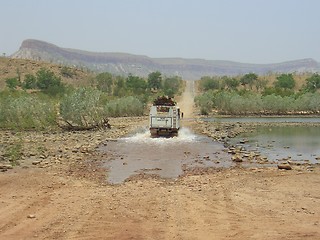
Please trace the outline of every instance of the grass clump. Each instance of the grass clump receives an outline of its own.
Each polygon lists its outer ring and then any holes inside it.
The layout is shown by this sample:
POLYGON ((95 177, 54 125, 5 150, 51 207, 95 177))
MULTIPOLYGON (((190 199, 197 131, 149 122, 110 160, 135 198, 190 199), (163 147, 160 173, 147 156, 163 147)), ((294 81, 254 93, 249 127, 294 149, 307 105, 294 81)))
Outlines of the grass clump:
POLYGON ((19 161, 21 158, 23 154, 22 149, 22 144, 23 143, 19 142, 12 145, 5 147, 3 157, 9 161, 12 166, 15 166, 20 165, 19 161))

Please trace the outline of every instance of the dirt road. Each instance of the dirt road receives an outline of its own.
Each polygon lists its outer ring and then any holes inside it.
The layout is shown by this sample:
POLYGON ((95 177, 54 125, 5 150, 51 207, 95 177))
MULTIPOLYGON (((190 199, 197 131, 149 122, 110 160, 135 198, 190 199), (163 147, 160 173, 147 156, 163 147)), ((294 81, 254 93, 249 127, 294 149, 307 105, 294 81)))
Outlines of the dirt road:
MULTIPOLYGON (((293 170, 288 171, 275 168, 244 169, 240 166, 232 169, 199 169, 188 173, 179 179, 165 180, 151 177, 137 178, 118 185, 109 185, 105 182, 107 171, 101 167, 101 160, 107 156, 100 156, 94 149, 95 144, 108 138, 115 138, 129 131, 133 125, 143 121, 142 119, 125 120, 117 119, 112 122, 113 129, 109 132, 65 133, 20 133, 0 132, 0 146, 8 143, 13 144, 16 137, 25 147, 24 163, 13 169, 0 173, 0 239, 10 240, 23 239, 115 239, 119 240, 132 239, 180 240, 211 239, 320 239, 320 195, 319 191, 320 177, 319 165, 311 165, 293 166, 293 170), (39 149, 47 150, 38 154, 39 149), (26 164, 31 160, 33 164, 26 164)), ((186 117, 191 115, 190 109, 182 105, 186 117)))
POLYGON ((161 180, 147 179, 128 182, 118 186, 110 186, 72 177, 49 170, 39 169, 17 169, 0 175, 0 239, 162 239, 320 239, 320 198, 318 188, 320 181, 319 168, 312 171, 289 171, 283 172, 275 169, 251 170, 231 169, 199 176, 189 176, 177 181, 169 182, 161 180))
POLYGON ((185 90, 182 95, 178 102, 178 104, 180 108, 184 115, 184 118, 189 118, 193 117, 194 111, 194 101, 193 101, 195 94, 194 85, 194 81, 186 81, 186 85, 185 90))

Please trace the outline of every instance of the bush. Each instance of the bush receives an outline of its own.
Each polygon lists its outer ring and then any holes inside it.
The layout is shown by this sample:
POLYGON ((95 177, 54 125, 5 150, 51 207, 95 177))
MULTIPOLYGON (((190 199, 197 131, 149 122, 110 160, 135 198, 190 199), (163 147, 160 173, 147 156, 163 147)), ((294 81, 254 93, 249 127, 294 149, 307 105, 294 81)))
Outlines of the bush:
POLYGON ((56 76, 52 71, 41 68, 36 74, 37 83, 37 87, 44 92, 50 95, 54 95, 63 94, 65 90, 65 85, 62 83, 61 78, 56 76))
POLYGON ((306 79, 306 85, 305 87, 307 91, 315 92, 316 90, 320 88, 320 75, 316 73, 314 74, 310 77, 306 79))
POLYGON ((306 93, 298 97, 296 100, 295 106, 297 111, 302 111, 314 113, 319 113, 320 109, 320 94, 318 93, 306 93))
POLYGON ((33 89, 37 88, 37 80, 35 76, 31 74, 27 74, 25 77, 24 83, 23 83, 22 87, 25 89, 33 89))
POLYGON ((90 88, 79 88, 70 94, 66 95, 61 101, 60 106, 60 114, 63 120, 71 123, 81 127, 86 127, 98 124, 105 118, 106 114, 104 110, 103 105, 101 102, 102 92, 98 90, 90 88))
POLYGON ((199 107, 200 107, 200 113, 203 115, 207 115, 212 111, 214 102, 214 96, 213 92, 209 91, 205 93, 196 97, 195 100, 196 105, 199 107))
POLYGON ((207 92, 196 97, 195 101, 202 114, 209 114, 214 108, 221 114, 232 114, 236 115, 253 114, 259 114, 263 113, 270 114, 281 114, 296 113, 304 111, 315 113, 319 113, 320 109, 320 93, 308 93, 301 95, 296 99, 295 99, 294 95, 288 96, 282 96, 274 94, 263 96, 259 94, 247 93, 241 95, 236 92, 231 92, 221 91, 219 92, 207 92))
POLYGON ((20 93, 16 93, 18 94, 5 96, 0 97, 0 124, 1 128, 10 129, 44 129, 55 125, 56 115, 54 107, 54 102, 45 96, 36 96, 20 93))
POLYGON ((287 96, 283 97, 280 97, 282 96, 271 94, 273 95, 268 95, 262 98, 263 108, 263 109, 266 113, 273 114, 286 114, 289 112, 293 112, 295 109, 294 104, 295 106, 295 99, 292 97, 287 96))
POLYGON ((320 95, 319 93, 315 93, 311 99, 309 107, 311 111, 313 111, 315 113, 320 113, 320 95))
POLYGON ((262 103, 261 96, 257 94, 249 94, 244 96, 236 95, 232 96, 230 100, 230 103, 229 110, 231 114, 253 114, 261 112, 262 107, 261 109, 262 103))
POLYGON ((245 86, 248 85, 250 86, 250 89, 252 89, 253 84, 257 81, 258 77, 258 75, 254 73, 248 73, 241 77, 240 82, 241 84, 245 86))
POLYGON ((20 83, 18 79, 18 78, 8 78, 4 81, 6 82, 6 86, 10 89, 16 89, 19 85, 20 87, 20 83))
POLYGON ((143 115, 144 109, 143 103, 137 98, 132 96, 128 96, 130 97, 125 97, 115 100, 109 102, 105 107, 105 111, 109 117, 133 116, 139 116, 143 115))
POLYGON ((263 96, 272 95, 278 95, 283 97, 286 96, 290 96, 294 94, 294 91, 290 89, 277 88, 273 88, 267 87, 269 88, 265 88, 262 94, 263 96))
POLYGON ((220 78, 216 77, 205 76, 201 78, 199 84, 199 88, 204 91, 217 89, 221 89, 221 82, 222 82, 220 78))
POLYGON ((219 112, 223 114, 227 114, 231 112, 231 100, 233 96, 238 95, 234 92, 226 92, 222 91, 217 93, 216 93, 214 98, 214 106, 219 112))
POLYGON ((289 89, 293 89, 295 86, 295 81, 292 74, 282 74, 275 79, 277 79, 274 83, 275 87, 278 88, 289 89))
POLYGON ((111 73, 105 72, 103 73, 101 73, 96 76, 97 88, 98 89, 109 94, 113 93, 112 92, 113 82, 113 77, 111 73))
POLYGON ((181 78, 176 76, 177 77, 168 77, 164 79, 163 86, 163 91, 165 95, 173 98, 173 96, 178 94, 180 89, 182 85, 182 81, 181 78))

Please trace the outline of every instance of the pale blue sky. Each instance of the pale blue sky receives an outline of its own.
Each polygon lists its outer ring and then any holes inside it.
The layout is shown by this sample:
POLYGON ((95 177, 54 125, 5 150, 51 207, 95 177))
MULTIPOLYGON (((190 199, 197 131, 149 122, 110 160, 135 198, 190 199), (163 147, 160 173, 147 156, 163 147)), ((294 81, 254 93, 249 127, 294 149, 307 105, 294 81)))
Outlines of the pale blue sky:
POLYGON ((320 62, 320 0, 0 0, 0 52, 9 55, 17 51, 24 39, 37 39, 52 43, 61 47, 78 49, 99 52, 124 52, 152 57, 167 57, 200 58, 211 60, 227 60, 251 63, 272 63, 305 58, 312 58, 320 62))

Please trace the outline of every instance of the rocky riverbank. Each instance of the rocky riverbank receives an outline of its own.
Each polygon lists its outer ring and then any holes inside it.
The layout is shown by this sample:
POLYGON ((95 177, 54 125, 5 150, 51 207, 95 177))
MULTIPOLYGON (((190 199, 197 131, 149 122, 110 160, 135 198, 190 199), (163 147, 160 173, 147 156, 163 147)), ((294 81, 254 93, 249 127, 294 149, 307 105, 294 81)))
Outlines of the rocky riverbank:
MULTIPOLYGON (((105 157, 96 151, 97 147, 109 140, 114 140, 131 132, 136 128, 149 125, 147 117, 128 117, 124 118, 110 118, 111 129, 96 131, 53 131, 49 132, 37 131, 24 131, 20 132, 12 131, 0 131, 0 171, 6 171, 15 167, 19 167, 26 168, 30 167, 47 168, 54 168, 69 172, 69 174, 79 174, 82 176, 88 177, 85 169, 89 167, 97 176, 99 171, 106 171, 100 169, 99 160, 105 157)), ((217 141, 223 143, 232 160, 237 163, 265 165, 278 164, 278 168, 287 169, 292 169, 292 165, 299 165, 299 167, 311 167, 307 161, 305 164, 290 162, 290 159, 284 159, 279 164, 269 160, 259 152, 255 151, 248 151, 244 147, 234 146, 229 143, 229 140, 244 132, 254 131, 257 126, 296 125, 301 125, 301 123, 244 123, 208 122, 197 119, 193 121, 187 121, 183 120, 182 125, 189 127, 196 133, 206 135, 217 141)), ((314 125, 319 126, 319 123, 302 123, 305 125, 314 125)), ((239 143, 245 143, 247 139, 243 139, 239 143)))
POLYGON ((0 171, 5 171, 14 167, 34 167, 34 166, 42 168, 63 168, 68 165, 76 163, 95 155, 95 149, 103 142, 109 139, 111 140, 116 139, 129 133, 139 126, 146 123, 147 119, 146 117, 131 117, 129 118, 114 118, 108 119, 111 125, 111 129, 90 131, 75 131, 71 132, 65 131, 53 131, 49 132, 39 131, 0 131, 0 171))
MULTIPOLYGON (((239 141, 237 146, 230 144, 230 139, 235 137, 242 133, 247 132, 253 132, 258 127, 265 127, 288 126, 315 126, 320 127, 320 123, 314 122, 304 122, 300 123, 292 122, 279 122, 275 123, 255 122, 214 122, 197 120, 193 125, 192 123, 192 128, 199 134, 203 134, 208 136, 215 140, 223 143, 227 151, 230 155, 232 160, 237 163, 243 163, 246 165, 256 165, 261 166, 272 165, 276 166, 280 169, 290 170, 294 167, 297 169, 311 169, 315 167, 315 164, 311 164, 307 159, 303 163, 299 162, 291 161, 290 157, 284 158, 280 161, 276 161, 269 159, 258 151, 250 151, 245 148, 244 144, 249 140, 244 138, 239 141)), ((316 156, 316 160, 320 161, 320 156, 316 156)), ((320 164, 319 161, 316 165, 320 164)))

